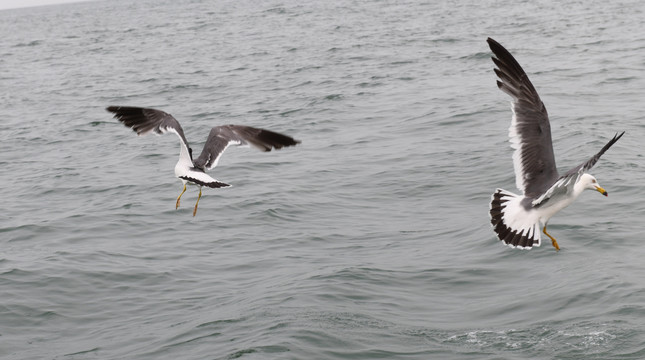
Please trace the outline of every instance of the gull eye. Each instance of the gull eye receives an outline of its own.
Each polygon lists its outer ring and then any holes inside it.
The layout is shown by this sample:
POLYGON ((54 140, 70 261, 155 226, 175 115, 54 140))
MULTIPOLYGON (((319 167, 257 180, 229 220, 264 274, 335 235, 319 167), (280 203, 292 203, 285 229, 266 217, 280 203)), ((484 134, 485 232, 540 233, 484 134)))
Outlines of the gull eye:
POLYGON ((592 183, 597 183, 597 180, 593 179, 592 178, 592 183))

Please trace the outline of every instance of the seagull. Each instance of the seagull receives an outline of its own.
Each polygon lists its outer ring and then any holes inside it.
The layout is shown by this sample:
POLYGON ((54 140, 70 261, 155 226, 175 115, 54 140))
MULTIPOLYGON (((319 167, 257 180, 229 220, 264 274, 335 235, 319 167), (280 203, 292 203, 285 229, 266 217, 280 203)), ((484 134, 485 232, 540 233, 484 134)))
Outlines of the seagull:
POLYGON ((525 72, 512 55, 501 45, 489 37, 487 41, 494 55, 492 59, 497 68, 493 69, 499 78, 496 86, 512 98, 511 107, 513 114, 509 134, 511 146, 515 150, 512 156, 517 188, 524 193, 520 195, 498 188, 491 197, 490 211, 491 223, 498 238, 506 244, 515 248, 526 249, 541 246, 540 224, 544 234, 550 238, 553 246, 556 250, 560 249, 556 239, 547 232, 547 223, 552 216, 572 203, 586 189, 595 190, 607 197, 607 191, 601 187, 595 177, 587 173, 607 150, 623 136, 624 132, 617 134, 596 154, 583 163, 571 169, 561 176, 557 172, 552 144, 550 125, 547 111, 538 94, 525 72))
POLYGON ((194 159, 189 145, 179 122, 171 115, 163 111, 149 108, 118 106, 110 106, 105 109, 113 114, 116 119, 134 131, 140 136, 153 132, 158 135, 170 132, 177 134, 180 140, 180 152, 179 159, 175 167, 175 175, 183 182, 183 189, 176 201, 176 210, 180 205, 180 200, 186 189, 187 184, 199 186, 199 195, 193 211, 193 216, 196 215, 198 204, 202 194, 202 187, 220 188, 232 186, 213 178, 204 172, 215 167, 224 151, 231 145, 251 145, 265 152, 289 146, 293 146, 301 142, 288 136, 271 131, 242 125, 225 125, 212 127, 203 149, 198 158, 194 159))

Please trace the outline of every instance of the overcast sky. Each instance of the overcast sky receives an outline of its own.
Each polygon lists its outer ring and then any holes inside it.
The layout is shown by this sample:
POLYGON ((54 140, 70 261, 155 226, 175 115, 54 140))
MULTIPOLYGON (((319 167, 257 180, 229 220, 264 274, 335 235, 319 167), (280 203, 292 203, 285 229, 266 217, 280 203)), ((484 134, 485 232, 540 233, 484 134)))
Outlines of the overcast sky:
POLYGON ((56 4, 65 3, 84 1, 85 0, 0 0, 0 9, 4 9, 24 7, 28 7, 35 6, 56 4))

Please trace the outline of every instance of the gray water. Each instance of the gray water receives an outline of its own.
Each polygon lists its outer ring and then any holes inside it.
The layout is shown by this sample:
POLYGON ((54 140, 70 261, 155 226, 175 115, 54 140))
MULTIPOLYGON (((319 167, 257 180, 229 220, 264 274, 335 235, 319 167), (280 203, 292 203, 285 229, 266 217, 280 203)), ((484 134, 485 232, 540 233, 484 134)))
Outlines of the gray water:
POLYGON ((382 1, 233 1, 117 0, 0 11, 0 201, 0 359, 640 359, 645 357, 645 273, 643 235, 642 141, 645 106, 645 6, 642 2, 382 1), (609 193, 608 199, 590 191, 552 219, 549 228, 563 249, 558 253, 548 244, 526 252, 502 246, 490 228, 487 211, 490 196, 497 186, 516 192, 507 132, 511 115, 508 97, 497 89, 486 37, 491 36, 507 47, 526 69, 550 112, 556 159, 562 172, 593 156, 618 130, 627 134, 607 152, 592 171, 609 193), (182 188, 173 171, 180 147, 175 135, 137 137, 103 109, 110 104, 161 108, 179 119, 194 150, 199 151, 211 126, 229 123, 244 124, 286 133, 302 141, 299 146, 268 153, 231 147, 211 174, 233 188, 205 189, 196 218, 191 216, 198 189, 189 187, 178 211, 174 203, 182 188))

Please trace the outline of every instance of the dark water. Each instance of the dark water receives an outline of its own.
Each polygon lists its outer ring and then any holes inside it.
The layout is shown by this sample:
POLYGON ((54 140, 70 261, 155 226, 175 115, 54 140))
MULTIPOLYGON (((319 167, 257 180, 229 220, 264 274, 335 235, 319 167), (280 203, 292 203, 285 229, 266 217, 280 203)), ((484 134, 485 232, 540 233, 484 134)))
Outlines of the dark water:
POLYGON ((0 11, 0 180, 3 188, 0 217, 0 358, 9 359, 639 359, 645 357, 645 273, 643 235, 642 147, 645 44, 643 2, 588 2, 568 3, 365 1, 122 1, 118 0, 0 11), (544 246, 527 252, 500 246, 488 224, 489 195, 498 187, 516 191, 507 132, 511 115, 506 95, 497 90, 485 38, 491 35, 511 50, 526 69, 550 111, 556 156, 561 171, 576 165, 600 149, 616 131, 628 132, 592 170, 610 197, 588 192, 549 223, 563 251, 544 246), (182 185, 172 174, 179 147, 175 135, 137 137, 103 110, 108 105, 152 106, 172 113, 180 120, 194 148, 200 149, 211 126, 233 122, 267 128, 302 139, 300 146, 266 154, 248 149, 230 149, 212 174, 234 188, 204 191, 197 217, 190 216, 197 189, 189 188, 178 211, 173 208, 182 185))

